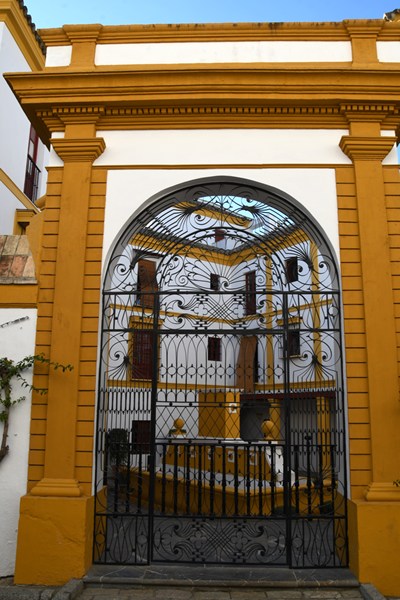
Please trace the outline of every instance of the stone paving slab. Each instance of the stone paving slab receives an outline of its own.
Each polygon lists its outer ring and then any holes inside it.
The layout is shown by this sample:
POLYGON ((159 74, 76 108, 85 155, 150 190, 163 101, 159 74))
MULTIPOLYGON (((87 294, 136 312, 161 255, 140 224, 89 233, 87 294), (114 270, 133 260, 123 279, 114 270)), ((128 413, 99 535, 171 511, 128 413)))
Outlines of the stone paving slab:
POLYGON ((89 585, 84 590, 78 600, 201 600, 337 600, 364 599, 359 588, 349 589, 321 589, 313 587, 295 590, 286 588, 261 590, 257 589, 239 589, 235 587, 227 588, 209 588, 203 589, 199 586, 189 587, 173 587, 150 585, 123 586, 117 587, 106 586, 100 587, 89 585))

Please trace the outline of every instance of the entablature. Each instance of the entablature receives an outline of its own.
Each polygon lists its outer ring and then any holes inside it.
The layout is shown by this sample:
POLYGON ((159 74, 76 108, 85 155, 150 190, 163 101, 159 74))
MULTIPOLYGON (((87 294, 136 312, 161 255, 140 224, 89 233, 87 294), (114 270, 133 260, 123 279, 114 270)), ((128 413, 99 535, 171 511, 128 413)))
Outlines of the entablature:
POLYGON ((99 68, 86 72, 54 69, 39 73, 9 74, 7 79, 25 111, 44 141, 48 144, 52 132, 63 131, 68 124, 94 122, 98 130, 209 128, 273 128, 348 129, 351 119, 377 122, 383 130, 396 130, 400 122, 400 77, 398 69, 356 69, 341 67, 270 66, 250 65, 196 65, 192 66, 182 65, 168 67, 164 66, 112 70, 99 68))

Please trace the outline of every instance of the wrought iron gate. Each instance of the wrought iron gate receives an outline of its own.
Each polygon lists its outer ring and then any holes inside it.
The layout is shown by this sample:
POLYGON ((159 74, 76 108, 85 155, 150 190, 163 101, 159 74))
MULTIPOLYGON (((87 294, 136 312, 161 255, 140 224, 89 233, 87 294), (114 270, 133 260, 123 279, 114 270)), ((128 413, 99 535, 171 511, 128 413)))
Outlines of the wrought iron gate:
POLYGON ((153 202, 128 226, 110 260, 103 293, 102 346, 97 423, 96 470, 97 475, 94 562, 137 564, 168 562, 283 565, 294 567, 347 566, 346 471, 345 425, 341 346, 340 298, 337 272, 331 251, 310 217, 286 196, 264 186, 223 178, 192 183, 153 202))

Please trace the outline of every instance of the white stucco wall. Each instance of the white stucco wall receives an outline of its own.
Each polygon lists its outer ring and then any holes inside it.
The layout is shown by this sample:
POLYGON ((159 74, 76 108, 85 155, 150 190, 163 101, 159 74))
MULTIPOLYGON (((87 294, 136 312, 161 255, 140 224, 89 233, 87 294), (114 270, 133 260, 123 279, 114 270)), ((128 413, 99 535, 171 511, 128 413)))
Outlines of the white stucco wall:
POLYGON ((0 180, 0 235, 7 235, 12 234, 15 212, 16 209, 22 209, 25 207, 19 201, 0 180))
MULTIPOLYGON (((26 493, 31 404, 31 394, 26 388, 22 388, 20 384, 13 384, 13 392, 16 398, 25 396, 26 400, 15 406, 11 410, 11 414, 8 441, 10 449, 9 453, 0 464, 0 569, 0 577, 13 574, 14 569, 20 497, 26 493)), ((2 308, 0 312, 0 357, 7 357, 17 362, 26 356, 34 353, 37 310, 28 308, 22 309, 2 308), (12 322, 22 318, 26 319, 19 322, 12 322)), ((30 383, 32 379, 31 372, 27 372, 26 378, 30 383)), ((0 434, 3 430, 3 426, 0 422, 0 434)))
MULTIPOLYGON (((0 146, 0 166, 21 190, 23 190, 30 124, 5 79, 1 75, 0 80, 0 99, 1 103, 0 118, 0 138, 2 142, 0 146)), ((30 71, 30 68, 8 29, 4 23, 0 23, 0 73, 17 71, 24 72, 30 71)))
POLYGON ((377 41, 377 53, 379 62, 395 63, 400 62, 400 41, 389 41, 381 42, 377 41))
POLYGON ((352 58, 351 43, 343 41, 339 42, 304 41, 241 41, 237 42, 197 42, 175 43, 98 44, 96 48, 95 65, 161 64, 242 63, 274 63, 287 62, 291 63, 310 62, 350 62, 352 58))
MULTIPOLYGON (((146 64, 185 64, 232 63, 327 62, 351 62, 352 58, 351 42, 342 41, 335 42, 307 41, 242 41, 234 42, 191 42, 100 44, 96 46, 95 62, 97 66, 111 65, 146 64)), ((51 67, 66 66, 70 65, 72 45, 48 47, 46 62, 46 66, 51 67)))
POLYGON ((351 164, 350 159, 338 148, 342 135, 348 135, 348 130, 254 129, 204 129, 200 130, 120 131, 98 131, 98 136, 105 138, 106 150, 95 162, 95 166, 134 165, 223 165, 232 164, 237 165, 316 164, 351 164))
MULTIPOLYGON (((309 130, 227 129, 223 130, 102 131, 98 131, 98 136, 105 138, 106 146, 104 153, 94 162, 96 166, 109 167, 103 254, 104 260, 121 228, 142 205, 146 200, 167 188, 196 179, 221 175, 240 177, 273 186, 294 197, 312 214, 323 229, 339 257, 336 186, 334 170, 335 165, 350 165, 351 161, 340 149, 339 144, 343 135, 348 135, 348 130, 309 130)), ((393 145, 393 149, 385 159, 383 164, 398 164, 396 149, 393 145)), ((53 151, 50 160, 50 165, 59 166, 64 164, 53 151)), ((382 135, 392 135, 391 131, 382 135)))
MULTIPOLYGON (((8 72, 27 72, 31 70, 21 51, 4 22, 0 22, 0 167, 17 186, 23 192, 24 186, 30 126, 29 121, 2 75, 8 72)), ((0 186, 0 233, 9 234, 13 233, 14 209, 22 206, 9 193, 5 193, 5 187, 0 186)), ((48 157, 48 151, 39 140, 37 164, 42 173, 39 180, 41 194, 44 193, 47 177, 47 172, 44 167, 48 157)))
POLYGON ((103 261, 107 257, 111 247, 122 228, 140 208, 147 199, 165 189, 192 180, 206 177, 225 176, 240 177, 273 186, 291 195, 303 205, 320 223, 338 256, 339 256, 339 245, 335 173, 333 169, 289 168, 231 169, 219 168, 218 169, 136 170, 111 170, 108 175, 103 254, 103 261))

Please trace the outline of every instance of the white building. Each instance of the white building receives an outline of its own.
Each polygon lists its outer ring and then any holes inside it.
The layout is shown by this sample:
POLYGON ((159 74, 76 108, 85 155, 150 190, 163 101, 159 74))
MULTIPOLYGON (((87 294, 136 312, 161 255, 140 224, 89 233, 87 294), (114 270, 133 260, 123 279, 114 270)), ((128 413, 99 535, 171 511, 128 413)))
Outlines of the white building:
MULTIPOLYGON (((27 238, 24 234, 30 219, 41 210, 35 203, 43 194, 46 186, 47 174, 45 167, 48 151, 37 135, 3 76, 4 73, 37 71, 44 67, 45 49, 22 0, 5 0, 0 3, 0 294, 2 301, 0 312, 0 358, 6 357, 16 362, 29 355, 34 354, 37 310, 36 306, 37 288, 34 265, 27 238)), ((12 575, 14 570, 20 496, 26 494, 31 408, 31 392, 14 381, 13 386, 14 399, 25 395, 25 400, 12 408, 7 441, 9 452, 0 463, 0 504, 2 508, 0 516, 0 577, 12 575)), ((28 384, 32 379, 32 372, 26 372, 28 384)), ((0 423, 0 437, 4 427, 0 423)))
POLYGON ((45 167, 48 151, 37 135, 2 75, 9 72, 27 72, 44 68, 44 45, 39 36, 22 0, 5 0, 0 6, 0 141, 0 234, 22 233, 25 229, 30 217, 38 209, 32 204, 44 193, 47 177, 45 167), (30 211, 16 214, 16 210, 30 211))

